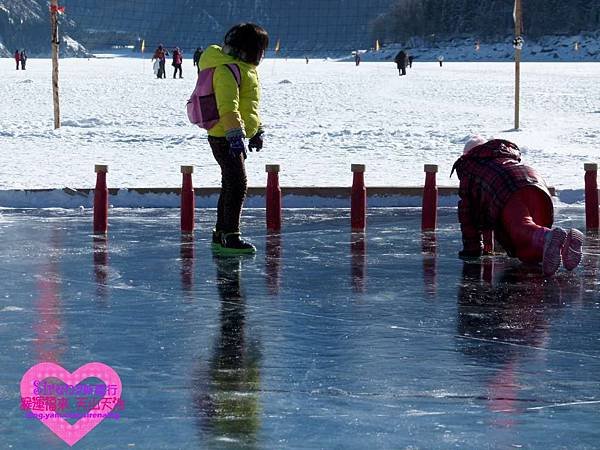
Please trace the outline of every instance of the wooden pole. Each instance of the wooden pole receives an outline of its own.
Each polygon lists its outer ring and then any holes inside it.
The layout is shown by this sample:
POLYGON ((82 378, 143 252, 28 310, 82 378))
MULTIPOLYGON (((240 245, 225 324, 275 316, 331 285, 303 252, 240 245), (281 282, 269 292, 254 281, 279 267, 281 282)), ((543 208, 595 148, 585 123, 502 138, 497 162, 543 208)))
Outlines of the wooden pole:
MULTIPOLYGON (((520 71, 521 49, 519 45, 515 45, 515 103, 514 126, 515 130, 518 130, 520 125, 520 71)), ((522 30, 522 17, 521 0, 515 0, 515 40, 521 37, 522 30)))
POLYGON ((58 67, 59 49, 58 22, 58 0, 51 0, 50 4, 51 32, 52 54, 52 85, 53 93, 54 115, 54 128, 57 129, 61 127, 60 120, 59 89, 58 85, 59 75, 58 67))

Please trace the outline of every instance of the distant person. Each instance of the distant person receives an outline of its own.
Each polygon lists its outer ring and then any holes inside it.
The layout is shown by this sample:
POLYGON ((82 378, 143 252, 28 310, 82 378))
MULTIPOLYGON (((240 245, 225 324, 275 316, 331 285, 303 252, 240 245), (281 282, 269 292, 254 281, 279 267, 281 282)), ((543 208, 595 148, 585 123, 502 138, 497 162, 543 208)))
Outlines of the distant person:
POLYGON ((406 69, 408 61, 407 54, 402 50, 401 50, 396 55, 394 60, 397 65, 398 71, 399 69, 399 76, 407 75, 406 74, 406 69))
POLYGON ((309 63, 309 59, 308 56, 305 56, 306 65, 307 64, 309 63))
POLYGON ((26 70, 26 62, 28 58, 27 54, 26 54, 25 50, 23 50, 20 52, 20 56, 21 66, 22 70, 26 70))
POLYGON ((355 65, 358 66, 359 66, 361 61, 361 57, 358 50, 356 50, 354 57, 355 61, 355 65))
POLYGON ((159 67, 157 75, 157 78, 161 79, 162 78, 166 78, 166 58, 169 54, 167 50, 166 50, 161 43, 155 51, 153 56, 153 60, 157 60, 159 63, 159 67))
POLYGON ((203 52, 203 48, 202 47, 198 47, 194 53, 193 58, 193 62, 194 66, 198 69, 201 56, 203 52))
POLYGON ((256 248, 249 242, 241 237, 240 228, 240 217, 247 190, 247 179, 245 165, 247 154, 245 138, 249 138, 248 149, 260 151, 263 147, 263 131, 259 114, 260 86, 257 67, 264 57, 269 41, 268 33, 261 27, 252 23, 241 23, 231 28, 225 36, 223 48, 213 44, 205 50, 198 65, 201 71, 208 68, 214 68, 213 83, 219 120, 217 124, 208 131, 208 140, 215 158, 221 169, 221 193, 218 201, 217 220, 212 239, 212 248, 216 253, 227 254, 251 254, 256 252, 256 248), (234 70, 228 65, 235 64, 239 68, 240 82, 239 86, 234 70))
POLYGON ((409 69, 410 68, 412 68, 413 61, 414 59, 413 55, 409 55, 408 58, 409 69))
POLYGON ((558 269, 562 260, 563 266, 570 271, 580 263, 583 234, 574 228, 567 230, 557 227, 551 228, 553 223, 553 204, 547 185, 534 169, 521 163, 520 149, 513 143, 502 139, 487 140, 478 135, 472 137, 465 145, 463 155, 454 164, 452 172, 456 171, 460 181, 458 213, 462 233, 463 249, 458 255, 462 257, 479 257, 483 254, 482 231, 493 231, 496 239, 511 257, 517 256, 524 263, 541 263, 544 275, 553 275, 558 269))
POLYGON ((17 49, 14 54, 14 58, 16 63, 16 70, 19 70, 20 66, 20 54, 18 49, 17 49))
POLYGON ((439 55, 437 58, 438 63, 439 61, 439 66, 442 67, 443 65, 444 57, 443 55, 439 55))
POLYGON ((178 72, 179 74, 179 79, 183 78, 182 73, 183 54, 182 53, 179 47, 177 47, 173 50, 172 61, 172 65, 174 68, 173 78, 175 79, 177 75, 178 72))

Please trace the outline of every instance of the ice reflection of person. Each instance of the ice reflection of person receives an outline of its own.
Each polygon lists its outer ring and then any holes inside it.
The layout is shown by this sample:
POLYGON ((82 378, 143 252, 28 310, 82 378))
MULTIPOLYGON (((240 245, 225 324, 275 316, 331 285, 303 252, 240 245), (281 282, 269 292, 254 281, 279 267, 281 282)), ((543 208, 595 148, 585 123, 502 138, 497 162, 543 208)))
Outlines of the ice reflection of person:
POLYGON ((246 340, 246 323, 245 300, 240 278, 241 272, 241 260, 237 257, 214 258, 217 268, 217 287, 221 301, 220 332, 208 368, 201 367, 194 376, 194 402, 201 434, 210 436, 214 439, 231 442, 231 448, 251 448, 256 446, 260 423, 260 406, 259 402, 260 376, 259 366, 261 357, 258 342, 246 340))
POLYGON ((557 281, 550 285, 544 285, 542 272, 537 267, 517 266, 509 267, 499 274, 497 283, 487 283, 481 278, 485 268, 479 261, 463 262, 462 282, 458 292, 458 312, 457 325, 459 338, 457 345, 462 353, 486 371, 484 382, 487 390, 487 407, 492 412, 501 414, 493 420, 494 426, 509 427, 514 424, 511 414, 518 412, 520 408, 519 401, 521 361, 526 359, 531 364, 531 355, 534 351, 539 358, 547 358, 547 353, 539 350, 547 347, 549 323, 547 318, 551 313, 551 308, 560 306, 562 301, 562 290, 557 281))

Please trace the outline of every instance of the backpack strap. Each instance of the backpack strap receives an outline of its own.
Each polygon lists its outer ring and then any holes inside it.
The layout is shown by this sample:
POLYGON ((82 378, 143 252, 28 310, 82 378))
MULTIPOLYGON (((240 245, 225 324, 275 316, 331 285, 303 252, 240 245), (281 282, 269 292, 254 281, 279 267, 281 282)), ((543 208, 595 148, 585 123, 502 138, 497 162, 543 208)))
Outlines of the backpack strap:
POLYGON ((238 65, 233 63, 231 64, 226 64, 226 67, 228 67, 235 79, 238 86, 239 88, 241 85, 241 73, 238 65))

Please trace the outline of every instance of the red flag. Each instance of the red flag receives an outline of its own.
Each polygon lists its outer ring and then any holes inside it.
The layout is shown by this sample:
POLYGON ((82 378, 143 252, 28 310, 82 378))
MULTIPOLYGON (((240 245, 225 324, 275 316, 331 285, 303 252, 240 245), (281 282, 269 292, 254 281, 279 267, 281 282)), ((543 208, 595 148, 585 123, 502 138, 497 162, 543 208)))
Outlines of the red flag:
POLYGON ((65 7, 63 6, 54 5, 50 5, 50 10, 52 13, 56 13, 63 14, 65 11, 65 7))

